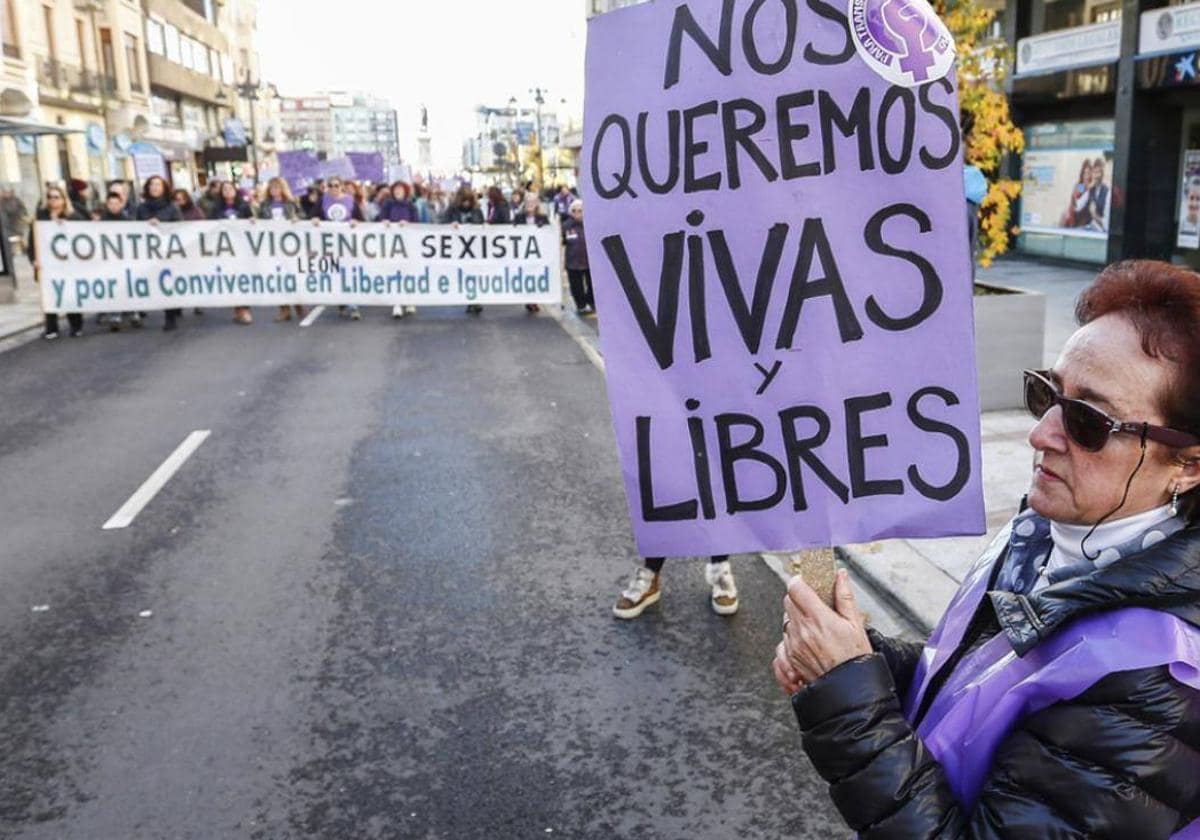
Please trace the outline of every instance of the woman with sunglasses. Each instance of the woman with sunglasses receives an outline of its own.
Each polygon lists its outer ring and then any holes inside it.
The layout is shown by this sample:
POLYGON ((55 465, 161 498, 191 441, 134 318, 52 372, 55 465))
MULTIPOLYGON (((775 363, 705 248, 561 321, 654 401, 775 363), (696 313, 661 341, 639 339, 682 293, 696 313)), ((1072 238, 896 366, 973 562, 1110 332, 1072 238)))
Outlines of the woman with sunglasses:
POLYGON ((923 643, 887 638, 866 627, 844 576, 838 579, 833 610, 799 579, 791 583, 785 602, 784 639, 775 650, 774 677, 791 696, 807 753, 851 828, 868 838, 1085 837, 1200 838, 1200 503, 1200 275, 1161 262, 1133 261, 1111 265, 1082 293, 1076 308, 1079 327, 1050 371, 1024 373, 1026 405, 1038 421, 1028 437, 1035 454, 1031 487, 1022 509, 970 570, 931 637, 923 643))
MULTIPOLYGON (((43 205, 36 210, 35 219, 44 222, 54 222, 86 220, 79 216, 69 200, 65 188, 57 184, 49 184, 46 189, 43 205)), ((40 263, 38 259, 33 226, 30 226, 27 245, 27 252, 33 265, 36 279, 41 282, 40 263)), ((49 340, 58 339, 58 315, 54 313, 45 313, 43 338, 49 340)), ((81 337, 83 329, 83 317, 81 313, 67 313, 71 337, 81 337)))

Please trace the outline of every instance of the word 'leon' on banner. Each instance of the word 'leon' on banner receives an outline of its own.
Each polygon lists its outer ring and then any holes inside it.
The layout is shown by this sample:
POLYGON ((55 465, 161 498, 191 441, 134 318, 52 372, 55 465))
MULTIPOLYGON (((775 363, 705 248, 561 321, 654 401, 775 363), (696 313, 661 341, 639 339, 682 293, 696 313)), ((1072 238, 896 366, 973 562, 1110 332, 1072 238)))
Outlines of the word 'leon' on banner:
POLYGON ((952 38, 924 0, 713 0, 638 5, 595 18, 589 23, 583 173, 589 201, 587 226, 612 409, 635 534, 644 555, 696 555, 828 545, 890 537, 980 533, 984 530, 970 272, 952 38))
POLYGON ((35 227, 43 308, 48 312, 94 312, 139 311, 174 308, 301 304, 415 305, 553 303, 561 301, 560 254, 556 228, 367 224, 316 224, 308 222, 230 220, 155 224, 140 222, 38 222, 35 227))

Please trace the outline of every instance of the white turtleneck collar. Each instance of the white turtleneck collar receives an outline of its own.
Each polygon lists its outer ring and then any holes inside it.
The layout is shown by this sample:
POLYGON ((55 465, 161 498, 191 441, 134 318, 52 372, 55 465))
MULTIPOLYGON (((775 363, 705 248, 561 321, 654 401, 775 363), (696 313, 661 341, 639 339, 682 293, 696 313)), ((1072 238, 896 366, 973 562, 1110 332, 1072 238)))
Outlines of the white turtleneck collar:
POLYGON ((1137 514, 1102 524, 1098 527, 1087 541, 1086 551, 1096 560, 1090 560, 1084 555, 1081 545, 1091 528, 1087 525, 1070 525, 1051 521, 1050 530, 1053 546, 1048 560, 1034 587, 1034 592, 1047 585, 1046 576, 1057 569, 1065 566, 1089 563, 1098 569, 1106 568, 1121 557, 1115 549, 1172 517, 1169 504, 1137 514))

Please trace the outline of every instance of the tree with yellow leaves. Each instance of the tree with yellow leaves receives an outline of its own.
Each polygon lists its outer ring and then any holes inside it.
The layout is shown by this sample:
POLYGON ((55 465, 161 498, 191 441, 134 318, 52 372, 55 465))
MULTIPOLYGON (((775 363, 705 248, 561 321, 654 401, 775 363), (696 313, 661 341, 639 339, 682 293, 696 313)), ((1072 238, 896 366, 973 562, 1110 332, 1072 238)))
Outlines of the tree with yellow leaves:
POLYGON ((933 0, 933 6, 955 38, 957 50, 957 73, 959 106, 963 114, 965 161, 978 167, 987 179, 989 189, 979 209, 980 237, 979 263, 985 266, 1008 249, 1012 232, 1010 225, 1013 203, 1020 193, 1021 182, 1001 177, 1000 167, 1005 153, 1020 154, 1025 147, 1022 131, 1014 125, 1003 85, 1012 58, 1008 43, 988 38, 988 31, 995 17, 995 11, 984 7, 979 0, 933 0))

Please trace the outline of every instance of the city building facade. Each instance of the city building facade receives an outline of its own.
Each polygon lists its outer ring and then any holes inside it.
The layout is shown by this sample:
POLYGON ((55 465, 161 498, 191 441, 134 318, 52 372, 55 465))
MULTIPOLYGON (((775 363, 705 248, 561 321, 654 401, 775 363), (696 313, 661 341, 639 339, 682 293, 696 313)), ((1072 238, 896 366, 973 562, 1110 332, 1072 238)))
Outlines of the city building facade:
POLYGON ((397 173, 401 165, 397 113, 388 102, 360 93, 330 91, 311 96, 284 98, 280 103, 281 142, 289 149, 305 149, 325 158, 339 157, 349 152, 379 152, 383 158, 385 173, 397 173))
POLYGON ((1026 151, 1012 170, 1022 181, 1017 248, 1022 252, 1095 264, 1131 257, 1161 258, 1200 267, 1200 77, 1200 3, 1165 3, 1158 0, 1023 0, 1006 6, 1002 26, 1015 51, 1015 71, 1009 82, 1014 117, 1026 134, 1026 151))
POLYGON ((97 185, 113 177, 141 182, 152 174, 164 174, 176 187, 195 188, 210 174, 236 178, 248 156, 269 155, 278 134, 278 103, 260 79, 254 42, 258 0, 2 0, 3 72, 0 76, 0 113, 11 118, 67 130, 68 134, 0 138, 0 179, 17 187, 27 204, 37 201, 43 182, 81 180, 97 185), (258 124, 258 134, 235 131, 242 123, 258 124), (252 98, 248 93, 248 78, 265 94, 252 98))

